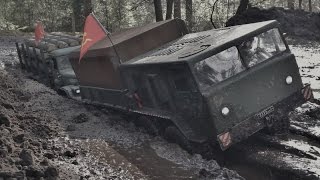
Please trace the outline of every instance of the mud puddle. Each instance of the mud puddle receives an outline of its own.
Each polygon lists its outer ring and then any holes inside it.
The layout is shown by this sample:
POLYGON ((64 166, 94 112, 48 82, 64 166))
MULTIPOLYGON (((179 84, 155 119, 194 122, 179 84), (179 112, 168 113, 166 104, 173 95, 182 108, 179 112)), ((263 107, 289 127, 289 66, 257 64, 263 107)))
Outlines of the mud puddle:
POLYGON ((293 44, 292 40, 289 40, 289 46, 292 52, 295 56, 299 67, 300 74, 302 78, 303 83, 307 84, 305 83, 311 84, 311 86, 313 90, 315 98, 320 99, 320 43, 315 41, 300 41, 300 44, 293 44))
POLYGON ((195 179, 199 178, 199 169, 186 168, 178 164, 172 162, 160 157, 156 153, 147 143, 139 147, 132 148, 129 150, 125 150, 121 147, 113 146, 118 152, 124 156, 131 162, 134 164, 142 171, 152 179, 158 180, 165 179, 171 180, 180 179, 195 179))

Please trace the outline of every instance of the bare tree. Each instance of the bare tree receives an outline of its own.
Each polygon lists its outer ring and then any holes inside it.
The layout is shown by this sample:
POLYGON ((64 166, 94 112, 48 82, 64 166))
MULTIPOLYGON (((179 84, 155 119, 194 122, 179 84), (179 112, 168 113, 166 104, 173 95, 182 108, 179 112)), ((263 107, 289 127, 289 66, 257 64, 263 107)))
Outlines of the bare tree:
POLYGON ((73 14, 72 21, 73 21, 72 24, 73 26, 74 24, 73 31, 80 31, 82 30, 81 9, 81 2, 80 2, 77 0, 73 0, 72 3, 72 7, 73 11, 72 16, 73 14))
POLYGON ((302 0, 299 0, 299 9, 302 9, 302 0))
POLYGON ((173 0, 166 0, 167 9, 166 16, 166 20, 167 20, 172 18, 173 4, 173 0))
POLYGON ((181 0, 174 0, 174 18, 181 18, 181 0))
POLYGON ((294 9, 294 0, 287 0, 288 8, 290 9, 294 9))
POLYGON ((312 12, 312 2, 313 1, 309 0, 309 11, 312 12))
POLYGON ((189 30, 191 30, 193 26, 193 13, 192 4, 192 0, 188 0, 184 1, 186 2, 186 20, 188 24, 189 30))
POLYGON ((84 12, 83 13, 84 17, 86 17, 92 12, 93 8, 92 4, 92 0, 84 0, 84 12))
POLYGON ((157 23, 159 21, 163 21, 162 7, 161 0, 154 0, 154 4, 156 19, 157 23))

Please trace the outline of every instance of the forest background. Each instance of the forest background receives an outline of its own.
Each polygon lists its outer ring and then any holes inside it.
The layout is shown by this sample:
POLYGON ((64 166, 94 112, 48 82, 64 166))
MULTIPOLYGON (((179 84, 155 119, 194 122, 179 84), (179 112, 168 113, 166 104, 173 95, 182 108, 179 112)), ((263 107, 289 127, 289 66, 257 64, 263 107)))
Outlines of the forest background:
POLYGON ((57 1, 47 0, 0 0, 0 30, 8 30, 33 31, 35 21, 41 21, 44 25, 47 32, 59 31, 70 32, 81 32, 83 28, 85 18, 90 12, 94 12, 101 23, 106 27, 108 31, 113 32, 132 27, 139 26, 152 22, 175 18, 180 18, 186 21, 189 29, 194 32, 212 29, 214 25, 216 28, 223 27, 229 18, 244 11, 249 7, 255 7, 263 9, 276 8, 295 9, 299 9, 310 12, 320 12, 320 0, 61 0, 57 1))

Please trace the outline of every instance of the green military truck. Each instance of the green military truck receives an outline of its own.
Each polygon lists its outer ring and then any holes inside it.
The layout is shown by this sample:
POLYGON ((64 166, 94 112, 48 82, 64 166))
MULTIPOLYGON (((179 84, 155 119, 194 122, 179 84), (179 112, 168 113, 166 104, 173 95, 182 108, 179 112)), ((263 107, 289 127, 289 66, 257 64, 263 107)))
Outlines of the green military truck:
POLYGON ((16 43, 17 50, 21 67, 22 68, 29 72, 31 77, 36 80, 45 84, 51 87, 57 91, 61 94, 74 99, 80 100, 80 93, 79 84, 71 65, 68 56, 71 52, 75 50, 80 48, 79 43, 80 45, 81 40, 80 38, 63 34, 49 34, 44 38, 40 44, 36 45, 34 39, 27 39, 22 43, 16 43))
POLYGON ((295 58, 291 52, 282 34, 277 21, 269 21, 223 28, 189 34, 183 21, 175 19, 128 30, 111 36, 113 43, 109 42, 107 38, 99 42, 89 50, 82 60, 78 64, 79 52, 70 53, 71 63, 80 82, 81 97, 83 101, 100 106, 104 106, 117 109, 137 117, 137 121, 146 126, 149 131, 161 134, 168 139, 176 142, 186 149, 190 149, 192 144, 199 144, 203 143, 218 144, 224 150, 263 129, 273 134, 287 132, 289 123, 287 115, 291 110, 312 98, 312 92, 309 85, 303 85, 295 58))

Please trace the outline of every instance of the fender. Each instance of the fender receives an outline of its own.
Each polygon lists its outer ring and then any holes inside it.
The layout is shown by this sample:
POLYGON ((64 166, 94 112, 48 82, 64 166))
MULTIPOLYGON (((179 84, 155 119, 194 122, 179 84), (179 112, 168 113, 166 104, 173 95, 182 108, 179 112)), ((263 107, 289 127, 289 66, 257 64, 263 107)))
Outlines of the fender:
POLYGON ((80 94, 80 90, 79 86, 71 85, 67 85, 69 86, 64 86, 59 88, 58 91, 58 93, 66 96, 71 99, 77 100, 80 101, 81 99, 80 94))

